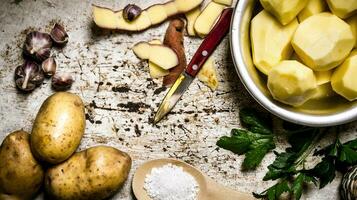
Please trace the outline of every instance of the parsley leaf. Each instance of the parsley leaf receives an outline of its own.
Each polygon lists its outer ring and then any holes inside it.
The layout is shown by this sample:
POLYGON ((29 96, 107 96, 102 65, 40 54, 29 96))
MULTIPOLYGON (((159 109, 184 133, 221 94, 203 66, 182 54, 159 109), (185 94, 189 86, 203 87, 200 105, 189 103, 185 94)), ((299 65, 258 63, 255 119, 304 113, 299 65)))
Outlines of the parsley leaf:
POLYGON ((347 145, 342 145, 341 149, 340 150, 339 156, 338 158, 340 162, 345 162, 351 165, 353 165, 357 163, 357 151, 351 148, 347 145))
POLYGON ((335 178, 335 167, 334 160, 330 158, 324 158, 321 162, 316 165, 312 170, 309 170, 310 174, 315 177, 319 179, 319 183, 320 183, 319 187, 320 189, 324 187, 329 183, 335 178))
POLYGON ((248 108, 243 108, 240 112, 240 119, 241 121, 249 131, 266 135, 270 135, 273 133, 272 130, 271 125, 266 121, 270 121, 262 116, 255 110, 248 108))
POLYGON ((357 139, 352 140, 342 144, 341 143, 339 139, 336 139, 335 143, 324 148, 316 152, 314 155, 329 157, 336 159, 336 165, 356 165, 357 163, 357 139))
POLYGON ((305 170, 300 170, 299 167, 301 165, 305 162, 306 157, 310 154, 314 147, 315 143, 319 140, 322 133, 319 129, 302 127, 300 129, 288 132, 289 137, 288 140, 291 146, 281 153, 275 152, 276 158, 272 164, 268 166, 268 171, 263 179, 264 181, 271 180, 275 180, 279 179, 277 184, 269 188, 265 191, 261 193, 259 198, 267 198, 271 200, 275 200, 279 199, 282 193, 278 192, 274 192, 279 187, 283 187, 280 184, 286 185, 292 187, 286 191, 293 195, 296 200, 300 199, 303 189, 304 184, 311 182, 316 183, 316 178, 309 172, 305 172, 305 170))
POLYGON ((217 142, 217 146, 233 152, 239 155, 245 154, 245 158, 243 162, 243 169, 247 169, 247 170, 256 168, 261 162, 264 157, 270 150, 276 148, 273 140, 273 136, 262 135, 245 130, 241 129, 233 129, 231 132, 231 137, 225 136, 221 137, 217 142))
POLYGON ((349 147, 354 150, 357 150, 357 139, 350 141, 345 143, 344 145, 348 146, 349 147))
POLYGON ((267 122, 266 124, 266 119, 261 118, 256 111, 249 109, 242 109, 240 113, 240 119, 247 129, 232 129, 230 137, 224 136, 219 139, 216 144, 220 147, 233 152, 239 155, 245 154, 245 158, 242 164, 242 168, 245 170, 255 169, 261 162, 267 153, 271 150, 275 148, 273 132, 267 122))
POLYGON ((293 183, 291 188, 292 192, 293 195, 296 200, 300 199, 300 198, 302 194, 304 184, 310 183, 311 182, 316 183, 316 179, 315 179, 307 174, 303 173, 299 173, 295 179, 293 183))
POLYGON ((296 153, 292 152, 288 152, 280 153, 274 152, 277 156, 275 160, 272 164, 268 166, 269 171, 266 174, 263 179, 264 181, 271 180, 275 180, 282 177, 289 175, 295 169, 291 168, 291 167, 297 158, 296 153))
MULTIPOLYGON (((315 146, 327 129, 323 129, 308 127, 284 122, 283 127, 286 131, 290 147, 283 152, 279 153, 274 151, 276 158, 273 163, 268 166, 268 171, 263 179, 264 181, 273 180, 277 180, 277 183, 259 194, 253 193, 254 197, 272 200, 278 200, 284 192, 288 192, 296 200, 301 198, 305 184, 313 183, 321 189, 335 179, 336 171, 345 172, 349 167, 357 164, 357 139, 349 141, 343 144, 337 138, 334 143, 314 153, 313 156, 321 156, 323 160, 311 169, 305 169, 304 164, 307 158, 315 148, 315 146)), ((247 129, 232 129, 231 136, 223 136, 217 142, 218 146, 240 155, 245 154, 245 158, 242 165, 243 169, 253 169, 257 167, 268 152, 275 148, 274 135, 271 125, 267 119, 262 117, 259 113, 251 109, 242 109, 240 112, 240 119, 243 125, 247 129)))
POLYGON ((357 165, 357 139, 342 144, 339 139, 336 139, 335 143, 326 147, 315 153, 315 155, 323 156, 323 160, 319 163, 312 169, 308 171, 310 174, 318 179, 320 183, 320 189, 324 187, 329 183, 335 178, 335 171, 339 171, 343 172, 350 166, 357 165))
POLYGON ((243 169, 253 169, 257 167, 261 162, 267 153, 271 150, 275 148, 275 145, 272 138, 269 138, 265 139, 259 139, 255 141, 254 140, 250 146, 250 150, 245 154, 245 158, 243 162, 243 169))
POLYGON ((281 153, 274 152, 277 157, 274 162, 270 165, 268 167, 269 170, 263 179, 264 181, 271 180, 275 180, 281 178, 287 177, 296 173, 297 171, 297 166, 303 162, 308 155, 312 149, 312 146, 315 140, 319 139, 320 132, 315 129, 311 129, 305 130, 306 131, 291 134, 288 140, 291 146, 290 148, 287 148, 285 152, 281 153))
POLYGON ((290 188, 287 180, 284 180, 277 183, 268 189, 259 194, 255 193, 253 193, 254 197, 257 198, 266 198, 269 200, 275 200, 279 199, 280 196, 285 192, 290 192, 290 188))
POLYGON ((311 144, 316 136, 317 135, 318 135, 320 130, 315 128, 305 127, 303 126, 299 128, 299 129, 285 133, 288 135, 288 141, 291 146, 290 150, 297 153, 301 153, 307 149, 311 144))
POLYGON ((234 136, 230 137, 226 136, 222 136, 217 142, 217 145, 222 148, 229 150, 239 155, 243 154, 249 150, 249 146, 251 145, 251 141, 249 138, 241 136, 234 136))

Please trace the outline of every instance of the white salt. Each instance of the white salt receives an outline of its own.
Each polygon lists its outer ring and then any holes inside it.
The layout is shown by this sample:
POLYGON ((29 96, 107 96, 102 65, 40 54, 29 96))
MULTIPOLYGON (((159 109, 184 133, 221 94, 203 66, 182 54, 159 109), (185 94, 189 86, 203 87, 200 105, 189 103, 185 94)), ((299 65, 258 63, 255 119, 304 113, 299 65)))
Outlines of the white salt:
POLYGON ((170 164, 168 164, 158 168, 153 168, 150 173, 151 174, 146 175, 144 186, 144 188, 147 192, 150 198, 154 200, 196 200, 198 195, 199 187, 194 177, 188 173, 184 171, 182 167, 170 164))

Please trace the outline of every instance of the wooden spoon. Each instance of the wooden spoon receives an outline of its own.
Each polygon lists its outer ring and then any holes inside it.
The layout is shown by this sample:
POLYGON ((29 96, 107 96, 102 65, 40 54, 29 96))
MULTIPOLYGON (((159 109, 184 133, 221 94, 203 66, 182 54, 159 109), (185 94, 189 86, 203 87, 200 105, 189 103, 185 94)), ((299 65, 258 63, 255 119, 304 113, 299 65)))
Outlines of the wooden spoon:
POLYGON ((132 186, 134 194, 138 200, 152 200, 148 195, 144 187, 144 183, 146 175, 149 174, 154 167, 158 168, 170 163, 177 166, 182 167, 184 171, 190 173, 195 179, 199 185, 199 189, 198 200, 251 200, 255 199, 253 196, 247 193, 239 192, 220 185, 215 182, 210 178, 194 167, 184 162, 178 160, 172 159, 158 159, 156 160, 148 161, 139 167, 136 171, 133 178, 132 186))

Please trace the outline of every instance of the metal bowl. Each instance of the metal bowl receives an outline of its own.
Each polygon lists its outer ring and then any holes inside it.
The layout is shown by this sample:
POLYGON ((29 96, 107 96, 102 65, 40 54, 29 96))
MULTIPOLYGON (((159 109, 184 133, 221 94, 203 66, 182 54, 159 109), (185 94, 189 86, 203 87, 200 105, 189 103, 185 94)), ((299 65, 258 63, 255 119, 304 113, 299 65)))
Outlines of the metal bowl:
POLYGON ((316 127, 322 127, 343 124, 357 119, 357 101, 350 102, 337 95, 332 97, 321 99, 310 100, 300 107, 292 107, 278 102, 273 99, 266 86, 266 77, 258 71, 255 68, 252 61, 250 43, 250 22, 254 12, 255 12, 257 0, 239 0, 236 6, 231 24, 230 39, 231 47, 231 51, 236 70, 242 82, 253 98, 266 109, 275 115, 285 120, 298 124, 316 127))

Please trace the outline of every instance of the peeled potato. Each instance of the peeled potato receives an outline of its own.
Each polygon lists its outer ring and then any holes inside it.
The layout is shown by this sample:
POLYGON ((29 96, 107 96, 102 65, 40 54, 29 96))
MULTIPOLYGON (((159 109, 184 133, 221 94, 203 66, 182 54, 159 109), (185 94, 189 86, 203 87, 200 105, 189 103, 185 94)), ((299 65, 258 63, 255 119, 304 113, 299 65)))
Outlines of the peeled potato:
MULTIPOLYGON (((169 74, 169 70, 166 70, 162 68, 156 64, 152 62, 149 61, 148 63, 149 69, 150 74, 151 78, 159 78, 165 76, 169 74)), ((147 43, 152 44, 162 44, 161 40, 155 39, 147 43)))
POLYGON ((350 26, 354 35, 355 39, 355 48, 357 48, 357 15, 356 15, 352 17, 346 20, 346 21, 350 26))
POLYGON ((156 44, 152 44, 145 42, 138 42, 140 43, 135 44, 133 48, 132 49, 136 56, 140 58, 141 59, 148 60, 153 63, 166 70, 167 70, 174 67, 179 63, 177 55, 174 50, 164 45, 156 44))
POLYGON ((195 30, 194 29, 194 25, 197 18, 200 15, 201 11, 199 7, 197 8, 196 8, 186 13, 185 14, 187 21, 187 32, 189 36, 195 36, 196 34, 195 30))
POLYGON ((316 99, 314 100, 328 98, 336 95, 336 94, 333 90, 331 85, 329 82, 321 85, 318 85, 314 94, 311 99, 316 99))
POLYGON ((293 52, 290 58, 290 60, 295 60, 299 62, 303 62, 301 60, 295 52, 293 52))
POLYGON ((233 1, 234 0, 213 0, 214 2, 228 6, 231 6, 233 1))
POLYGON ((344 97, 350 101, 356 100, 357 98, 357 76, 356 78, 357 72, 357 50, 354 50, 341 66, 336 69, 332 76, 331 81, 332 87, 334 91, 344 97))
POLYGON ((280 63, 271 70, 268 75, 268 88, 272 95, 274 99, 283 103, 294 106, 300 106, 308 100, 313 97, 314 94, 317 87, 316 80, 313 71, 309 68, 302 64, 297 61, 291 60, 285 60, 280 63))
POLYGON ((266 10, 270 13, 276 17, 281 24, 286 25, 295 19, 298 14, 306 5, 308 1, 309 0, 260 0, 261 4, 264 8, 266 10))
MULTIPOLYGON (((326 83, 329 83, 330 81, 333 70, 328 70, 330 71, 314 71, 314 73, 316 80, 318 86, 322 85, 326 83)), ((301 59, 298 56, 295 52, 294 52, 291 57, 290 60, 295 60, 301 63, 302 63, 301 59)))
POLYGON ((200 5, 203 1, 204 0, 189 0, 191 1, 183 0, 174 0, 174 2, 178 11, 182 11, 180 12, 185 13, 191 10, 200 5))
POLYGON ((123 14, 123 10, 116 11, 106 8, 94 5, 92 6, 93 10, 93 19, 95 23, 98 27, 109 29, 116 29, 130 31, 141 31, 146 29, 153 25, 159 24, 166 20, 168 17, 179 14, 187 12, 197 7, 201 4, 203 0, 174 0, 163 4, 157 4, 153 5, 146 9, 144 9, 136 19, 132 21, 128 21, 124 19, 123 14))
POLYGON ((317 85, 322 85, 326 83, 330 82, 332 73, 333 73, 333 70, 328 70, 330 71, 318 71, 314 72, 315 74, 316 79, 317 83, 317 85))
POLYGON ((333 13, 339 17, 343 19, 344 19, 357 13, 357 0, 327 0, 328 5, 333 13))
POLYGON ((303 10, 298 14, 298 19, 300 23, 309 17, 316 14, 323 12, 327 10, 327 5, 325 1, 326 0, 309 0, 307 4, 303 10))
POLYGON ((153 78, 160 78, 165 76, 169 74, 169 70, 166 70, 155 64, 156 63, 149 62, 149 69, 150 77, 153 78))
POLYGON ((210 2, 203 10, 197 18, 194 25, 194 28, 197 34, 201 37, 205 37, 211 30, 214 27, 215 23, 219 17, 225 6, 214 2, 210 2))
POLYGON ((147 12, 149 17, 152 24, 156 24, 160 23, 165 20, 168 16, 166 12, 166 11, 165 7, 161 4, 156 4, 158 5, 154 5, 148 8, 147 7, 147 12))
POLYGON ((292 41, 292 45, 299 58, 309 67, 316 71, 326 71, 334 68, 341 64, 351 51, 355 43, 355 39, 349 25, 345 22, 334 15, 329 13, 321 13, 310 17, 302 22, 298 27, 295 33, 292 41))
POLYGON ((166 11, 166 13, 168 16, 172 16, 179 12, 177 7, 175 1, 170 1, 172 2, 169 2, 165 4, 163 4, 164 7, 166 11))
POLYGON ((204 64, 199 72, 197 76, 199 80, 205 84, 213 90, 213 91, 217 89, 219 83, 217 77, 216 68, 214 62, 214 60, 211 55, 208 59, 204 64))
POLYGON ((298 25, 296 18, 289 24, 284 26, 279 23, 275 18, 266 11, 262 10, 258 15, 256 15, 253 19, 251 23, 251 43, 252 49, 253 61, 255 65, 262 73, 267 74, 272 67, 276 65, 283 60, 289 58, 293 51, 291 44, 292 37, 298 25))

